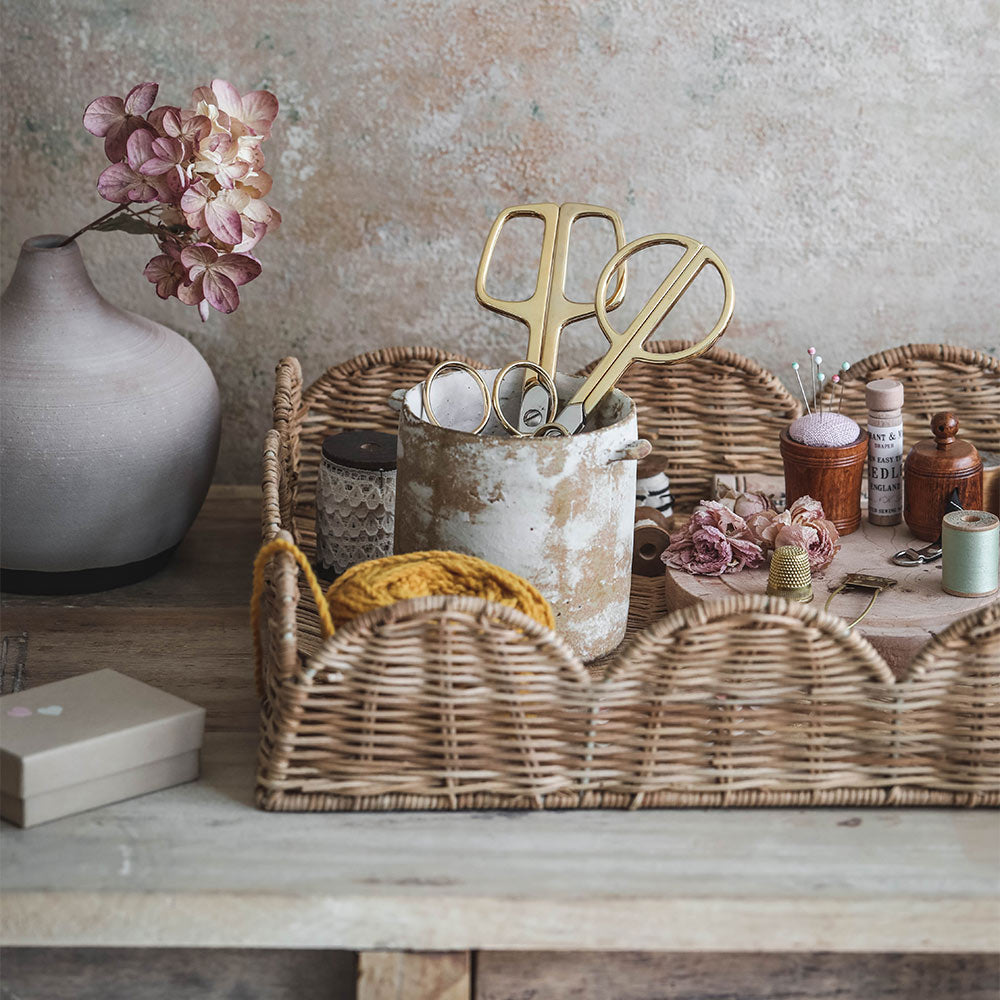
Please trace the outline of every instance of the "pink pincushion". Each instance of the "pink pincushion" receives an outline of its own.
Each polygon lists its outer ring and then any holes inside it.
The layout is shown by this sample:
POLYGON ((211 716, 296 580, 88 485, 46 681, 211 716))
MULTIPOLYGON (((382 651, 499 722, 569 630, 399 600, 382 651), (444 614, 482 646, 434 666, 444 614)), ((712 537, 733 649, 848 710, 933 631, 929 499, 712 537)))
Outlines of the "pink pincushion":
POLYGON ((859 425, 849 417, 839 414, 826 412, 810 414, 799 418, 789 426, 789 436, 794 440, 807 446, 824 447, 842 447, 853 443, 858 439, 860 432, 859 425))

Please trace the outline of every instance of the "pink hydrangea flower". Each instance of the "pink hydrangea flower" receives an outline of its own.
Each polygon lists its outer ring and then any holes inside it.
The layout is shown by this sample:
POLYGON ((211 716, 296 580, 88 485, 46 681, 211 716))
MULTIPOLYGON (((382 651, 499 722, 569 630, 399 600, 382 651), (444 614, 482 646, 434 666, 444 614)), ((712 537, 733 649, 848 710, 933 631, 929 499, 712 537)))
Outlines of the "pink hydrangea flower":
POLYGON ((181 250, 180 261, 188 270, 189 284, 180 286, 177 290, 178 297, 187 304, 195 304, 204 318, 207 313, 206 302, 218 311, 229 314, 239 306, 238 287, 254 279, 261 273, 261 265, 254 259, 244 254, 228 253, 220 255, 215 248, 206 243, 199 243, 181 250))
POLYGON ((177 295, 177 291, 180 286, 188 282, 188 274, 187 270, 180 260, 179 253, 175 249, 173 252, 161 254, 151 259, 147 264, 143 273, 150 282, 154 283, 156 292, 160 298, 165 299, 177 295))
POLYGON ((158 90, 157 83, 141 83, 124 97, 99 97, 86 108, 83 122, 88 131, 105 139, 105 150, 111 162, 98 179, 98 193, 118 207, 86 227, 151 233, 162 251, 148 262, 143 272, 161 298, 177 297, 182 302, 197 306, 204 320, 210 307, 227 314, 239 305, 238 287, 257 277, 262 267, 248 252, 281 223, 281 215, 264 200, 272 188, 272 178, 264 170, 262 144, 269 136, 279 107, 275 96, 263 90, 242 95, 226 80, 214 79, 211 85, 194 88, 191 108, 168 104, 152 109, 158 90), (135 202, 147 206, 138 211, 129 207, 135 202))
POLYGON ((184 165, 188 154, 186 145, 180 140, 169 137, 160 137, 152 140, 149 151, 149 155, 138 169, 140 174, 147 176, 158 176, 172 172, 176 174, 178 182, 182 189, 187 186, 188 180, 184 165))
POLYGON ((207 182, 199 180, 185 191, 181 199, 180 206, 186 217, 189 226, 196 231, 206 227, 219 242, 232 246, 243 241, 243 228, 240 216, 251 200, 246 192, 235 190, 213 190, 207 182))
POLYGON ((143 116, 152 106, 158 91, 158 83, 146 82, 137 85, 131 89, 124 99, 113 96, 100 97, 91 102, 84 112, 83 125, 92 135, 105 138, 105 151, 109 161, 116 162, 125 157, 127 139, 135 131, 146 126, 143 116))

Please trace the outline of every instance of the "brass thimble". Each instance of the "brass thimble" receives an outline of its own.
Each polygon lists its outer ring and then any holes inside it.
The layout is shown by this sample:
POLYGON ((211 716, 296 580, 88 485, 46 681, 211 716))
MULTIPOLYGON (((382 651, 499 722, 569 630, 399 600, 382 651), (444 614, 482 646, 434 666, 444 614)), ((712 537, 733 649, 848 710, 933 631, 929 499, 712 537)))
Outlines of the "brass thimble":
POLYGON ((813 598, 810 567, 807 554, 800 546, 779 546, 774 552, 771 560, 766 591, 768 595, 784 597, 788 600, 808 604, 813 598))

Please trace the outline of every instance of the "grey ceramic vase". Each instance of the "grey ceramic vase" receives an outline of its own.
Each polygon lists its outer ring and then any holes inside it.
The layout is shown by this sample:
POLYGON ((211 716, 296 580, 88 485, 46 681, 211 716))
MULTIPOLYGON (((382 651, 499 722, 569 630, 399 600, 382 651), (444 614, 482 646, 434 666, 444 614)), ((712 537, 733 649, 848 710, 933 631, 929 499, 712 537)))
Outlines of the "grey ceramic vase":
POLYGON ((65 236, 39 236, 24 242, 17 267, 0 301, 0 551, 4 590, 57 593, 86 592, 134 582, 161 567, 189 529, 206 496, 217 457, 220 429, 220 405, 216 382, 205 360, 186 339, 166 327, 108 303, 93 287, 77 245, 56 246, 65 236))

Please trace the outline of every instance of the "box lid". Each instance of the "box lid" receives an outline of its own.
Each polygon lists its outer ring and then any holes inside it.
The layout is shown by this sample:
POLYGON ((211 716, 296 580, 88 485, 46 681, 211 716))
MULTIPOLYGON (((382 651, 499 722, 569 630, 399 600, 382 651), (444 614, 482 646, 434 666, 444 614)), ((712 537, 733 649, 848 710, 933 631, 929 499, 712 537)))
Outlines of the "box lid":
POLYGON ((200 748, 206 710, 108 668, 13 694, 0 697, 0 784, 5 795, 23 798, 44 793, 200 748))

